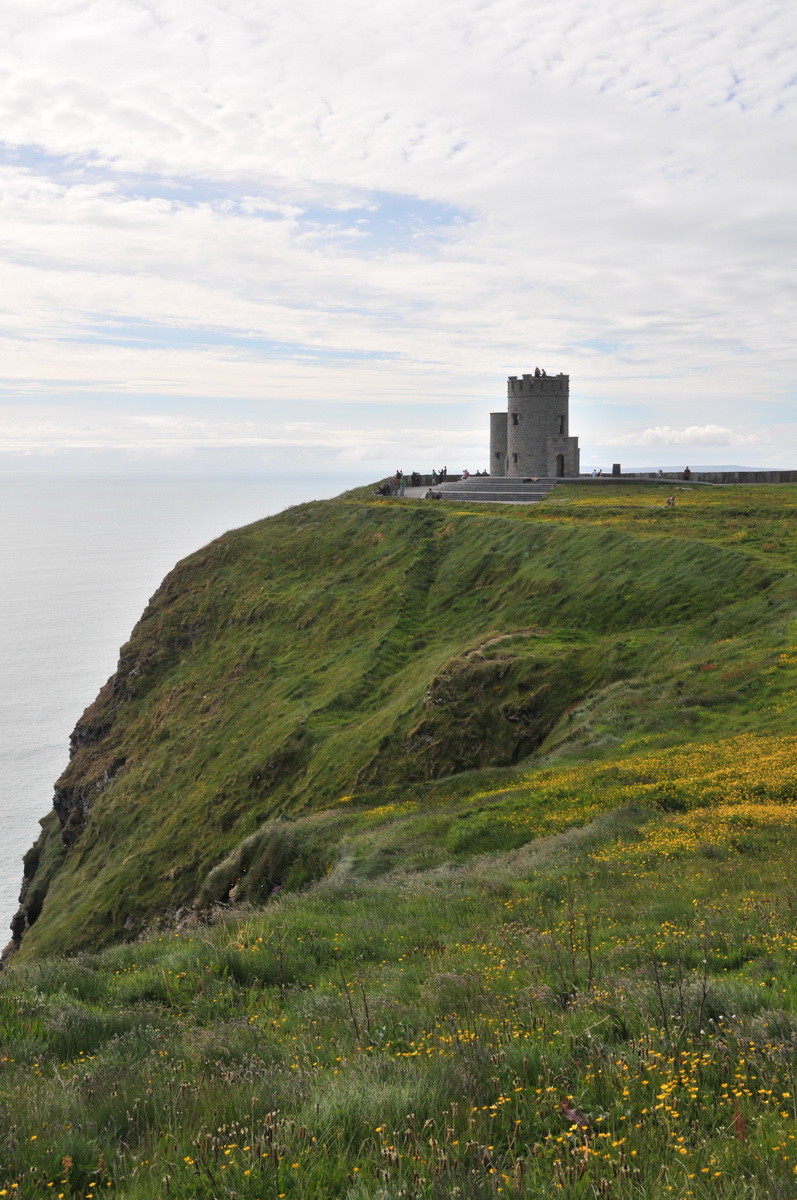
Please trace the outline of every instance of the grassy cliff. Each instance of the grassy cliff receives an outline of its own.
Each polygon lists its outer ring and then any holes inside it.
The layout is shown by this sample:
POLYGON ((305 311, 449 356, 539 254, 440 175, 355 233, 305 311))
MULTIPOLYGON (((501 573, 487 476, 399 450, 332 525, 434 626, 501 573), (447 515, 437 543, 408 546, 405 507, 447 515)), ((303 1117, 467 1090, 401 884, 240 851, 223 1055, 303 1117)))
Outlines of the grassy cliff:
MULTIPOLYGON (((570 485, 536 508, 373 501, 367 493, 302 506, 224 536, 179 564, 156 593, 121 654, 118 671, 76 725, 71 763, 57 785, 53 810, 25 864, 26 890, 16 928, 24 956, 68 952, 134 935, 175 910, 238 899, 263 900, 275 886, 295 886, 344 867, 369 876, 523 843, 538 830, 526 813, 539 808, 537 770, 556 773, 560 764, 622 760, 652 748, 792 730, 795 489, 681 489, 676 510, 663 507, 660 487, 570 485)), ((583 823, 596 808, 588 771, 573 793, 566 823, 583 823)))
POLYGON ((796 488, 681 488, 671 510, 656 486, 563 486, 536 509, 376 502, 365 492, 299 508, 228 535, 181 563, 158 591, 122 653, 118 671, 76 726, 72 759, 27 864, 19 947, 0 978, 0 1196, 200 1200, 500 1200, 791 1200, 797 1178, 795 1050, 797 1046, 796 488))

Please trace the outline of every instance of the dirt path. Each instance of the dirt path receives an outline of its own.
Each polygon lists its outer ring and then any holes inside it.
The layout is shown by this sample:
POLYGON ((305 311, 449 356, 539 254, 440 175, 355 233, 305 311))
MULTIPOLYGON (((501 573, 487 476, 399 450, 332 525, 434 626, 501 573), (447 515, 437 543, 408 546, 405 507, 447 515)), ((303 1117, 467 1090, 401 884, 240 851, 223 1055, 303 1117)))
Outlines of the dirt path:
POLYGON ((533 627, 511 631, 491 637, 477 646, 465 652, 465 656, 469 656, 481 653, 486 648, 502 641, 517 637, 544 636, 545 630, 533 627))

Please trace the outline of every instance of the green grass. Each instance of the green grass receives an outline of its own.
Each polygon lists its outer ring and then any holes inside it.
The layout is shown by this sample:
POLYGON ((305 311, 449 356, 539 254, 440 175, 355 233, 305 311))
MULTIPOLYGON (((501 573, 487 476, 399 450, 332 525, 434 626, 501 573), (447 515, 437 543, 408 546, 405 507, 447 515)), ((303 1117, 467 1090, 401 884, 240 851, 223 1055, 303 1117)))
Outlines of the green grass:
POLYGON ((0 979, 0 1196, 202 1200, 352 1200, 612 1197, 616 1200, 787 1200, 797 1187, 794 1056, 797 1039, 797 840, 795 487, 678 488, 676 509, 664 509, 660 486, 561 486, 537 508, 374 502, 369 489, 294 510, 223 537, 174 568, 121 652, 119 670, 77 725, 73 758, 27 863, 22 942, 0 979))
POLYGON ((794 1038, 797 1033, 794 912, 797 847, 793 826, 784 826, 763 852, 704 843, 675 857, 628 858, 628 847, 672 819, 626 808, 514 854, 484 856, 475 864, 343 886, 330 880, 251 912, 78 958, 12 965, 0 984, 0 1022, 4 1046, 0 1068, 0 1187, 18 1196, 233 1197, 582 1197, 790 1197, 794 1187, 794 1038), (582 1128, 564 1110, 576 1109, 589 1124, 582 1128))
MULTIPOLYGON (((746 732, 790 731, 796 671, 778 658, 794 644, 793 487, 680 490, 677 509, 662 509, 659 487, 567 486, 536 508, 372 501, 355 493, 334 501, 306 505, 227 535, 181 563, 163 583, 122 652, 118 671, 77 725, 74 757, 58 785, 61 825, 50 819, 30 862, 39 861, 23 907, 23 955, 78 950, 138 933, 156 919, 209 897, 208 873, 264 836, 275 817, 328 810, 344 794, 374 806, 377 794, 424 783, 431 802, 450 776, 465 781, 464 800, 483 788, 477 772, 629 753, 641 737, 655 736, 663 746, 746 732)), ((313 850, 311 863, 274 883, 300 886, 330 862, 313 850)))

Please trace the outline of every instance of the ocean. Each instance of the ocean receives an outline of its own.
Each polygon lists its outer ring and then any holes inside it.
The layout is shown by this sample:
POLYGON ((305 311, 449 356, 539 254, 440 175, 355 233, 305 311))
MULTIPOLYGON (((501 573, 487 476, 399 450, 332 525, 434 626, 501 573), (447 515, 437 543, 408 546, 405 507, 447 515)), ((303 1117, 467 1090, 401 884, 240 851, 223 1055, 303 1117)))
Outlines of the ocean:
POLYGON ((0 472, 0 551, 3 567, 0 577, 0 949, 8 938, 8 925, 16 908, 22 875, 22 857, 39 833, 38 821, 51 809, 53 785, 68 761, 68 739, 77 720, 117 665, 118 651, 164 576, 177 561, 222 533, 306 500, 326 498, 369 481, 361 476, 323 475, 286 477, 98 476, 87 477, 0 472))

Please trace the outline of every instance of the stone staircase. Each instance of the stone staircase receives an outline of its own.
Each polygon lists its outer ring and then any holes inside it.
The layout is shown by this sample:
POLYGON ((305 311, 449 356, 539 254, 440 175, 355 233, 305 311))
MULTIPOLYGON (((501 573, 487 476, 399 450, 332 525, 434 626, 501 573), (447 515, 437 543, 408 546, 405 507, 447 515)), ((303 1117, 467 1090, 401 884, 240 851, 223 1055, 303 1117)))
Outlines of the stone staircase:
POLYGON ((441 483, 433 486, 431 490, 445 500, 476 502, 527 504, 536 503, 545 498, 557 482, 556 478, 522 478, 506 477, 472 476, 466 479, 441 483))

